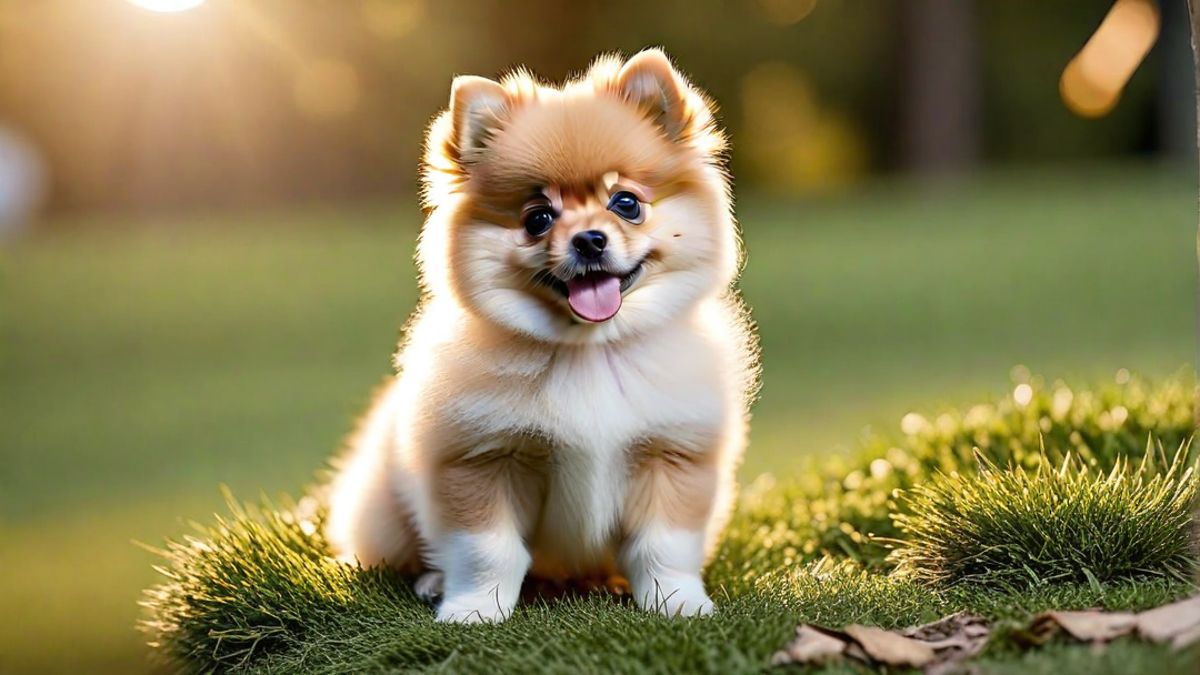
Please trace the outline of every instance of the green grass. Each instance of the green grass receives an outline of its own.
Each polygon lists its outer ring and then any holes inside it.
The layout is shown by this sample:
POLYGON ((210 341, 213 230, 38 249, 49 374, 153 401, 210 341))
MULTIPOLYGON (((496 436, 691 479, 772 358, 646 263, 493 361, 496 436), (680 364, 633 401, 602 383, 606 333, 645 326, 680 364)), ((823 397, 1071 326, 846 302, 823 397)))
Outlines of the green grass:
POLYGON ((827 556, 851 558, 875 569, 886 565, 890 550, 888 541, 903 537, 894 517, 908 514, 912 500, 896 500, 897 491, 912 490, 933 481, 939 473, 973 473, 977 465, 976 448, 985 448, 987 462, 1036 470, 1045 457, 1058 465, 1070 455, 1094 471, 1109 472, 1121 459, 1140 461, 1152 435, 1166 447, 1179 448, 1193 433, 1191 377, 1186 374, 1153 387, 1133 375, 1124 385, 1108 384, 1075 392, 1063 382, 1031 389, 1029 400, 1020 404, 1011 396, 961 409, 947 408, 927 417, 914 413, 905 416, 902 433, 868 433, 863 436, 860 447, 840 457, 813 459, 803 471, 781 481, 768 476, 748 486, 742 509, 771 528, 772 534, 762 542, 739 540, 739 531, 729 535, 739 556, 727 564, 741 567, 751 563, 773 568, 827 556))
POLYGON ((894 517, 903 537, 892 557, 903 571, 935 583, 1016 586, 1062 582, 1099 583, 1115 579, 1167 576, 1187 581, 1197 570, 1194 512, 1197 493, 1197 478, 1186 446, 1176 450, 1169 461, 1162 454, 1165 470, 1157 471, 1152 451, 1135 467, 1125 458, 1116 459, 1108 473, 1092 470, 1069 457, 1055 469, 1047 457, 1034 473, 1022 468, 1002 469, 983 454, 979 455, 980 471, 978 475, 943 474, 907 493, 908 511, 894 517))
MULTIPOLYGON (((60 218, 56 229, 0 249, 0 567, 0 606, 27 608, 0 618, 0 672, 146 672, 144 638, 133 630, 140 590, 154 581, 153 556, 130 544, 188 532, 187 519, 205 520, 224 506, 216 485, 227 482, 238 495, 275 494, 305 485, 348 430, 387 366, 398 328, 415 300, 411 259, 418 213, 410 200, 396 205, 208 215, 60 218)), ((890 429, 910 410, 932 411, 999 396, 1012 387, 1008 368, 1019 362, 1048 378, 1037 390, 1051 396, 1055 379, 1108 381, 1121 366, 1159 379, 1192 362, 1194 350, 1194 171, 1122 165, 1098 169, 990 174, 945 195, 926 195, 905 184, 879 185, 819 201, 791 202, 742 194, 738 209, 750 255, 743 286, 762 328, 765 376, 743 479, 748 483, 765 470, 782 478, 804 470, 812 457, 857 452, 865 427, 890 429)), ((888 535, 887 505, 838 502, 836 519, 860 534, 888 535)), ((806 560, 855 545, 852 534, 826 527, 806 560)), ((802 477, 835 493, 849 472, 802 477)), ((782 560, 786 545, 769 553, 782 560)))
MULTIPOLYGON (((1003 471, 986 458, 993 453, 1019 456, 1023 424, 1004 425, 1009 414, 1001 404, 942 425, 946 439, 980 425, 992 431, 974 456, 909 493, 910 513, 900 516, 900 568, 890 575, 871 570, 851 558, 802 563, 814 533, 808 521, 791 519, 779 503, 811 500, 801 483, 778 485, 747 495, 706 577, 720 608, 715 616, 696 621, 671 621, 623 606, 605 595, 525 606, 501 626, 463 627, 436 624, 431 609, 416 599, 405 581, 383 571, 352 568, 333 561, 320 534, 324 511, 320 489, 294 506, 247 511, 233 503, 233 514, 192 538, 171 542, 165 552, 167 581, 150 592, 148 630, 162 653, 193 672, 495 672, 561 672, 592 668, 605 672, 760 672, 799 621, 839 627, 856 621, 898 628, 935 618, 938 614, 968 609, 1011 623, 1043 609, 1095 606, 1140 610, 1193 590, 1195 482, 1187 452, 1177 452, 1171 462, 1155 462, 1150 454, 1133 470, 1122 452, 1092 454, 1097 466, 1089 472, 1069 458, 1056 469, 1042 452, 1046 467, 1032 475, 1021 467, 1003 471)), ((1056 418, 1022 417, 1048 437, 1067 436, 1071 424, 1105 426, 1117 446, 1142 432, 1123 423, 1153 415, 1165 421, 1148 429, 1167 438, 1190 433, 1190 425, 1178 424, 1180 409, 1191 409, 1188 399, 1160 395, 1178 389, 1178 382, 1152 389, 1137 382, 1096 396, 1126 403, 1126 419, 1113 425, 1111 408, 1062 409, 1056 418)), ((884 456, 868 454, 879 441, 871 438, 859 459, 859 472, 884 456)), ((910 447, 928 432, 915 427, 892 441, 910 447)), ((840 498, 869 498, 882 487, 858 485, 840 498)), ((1000 642, 990 659, 1021 658, 1000 642)), ((1095 400, 1082 391, 1079 401, 1095 400)))

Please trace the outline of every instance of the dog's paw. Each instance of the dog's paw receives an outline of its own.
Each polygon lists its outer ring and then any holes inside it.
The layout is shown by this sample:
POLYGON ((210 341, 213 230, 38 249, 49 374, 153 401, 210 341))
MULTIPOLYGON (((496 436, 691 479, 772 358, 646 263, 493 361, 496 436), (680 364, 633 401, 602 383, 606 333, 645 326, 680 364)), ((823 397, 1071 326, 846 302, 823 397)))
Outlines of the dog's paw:
POLYGON ((714 611, 714 605, 710 598, 704 593, 689 594, 681 591, 668 596, 660 602, 657 608, 659 612, 669 617, 693 617, 709 615, 714 611))
POLYGON ((680 617, 684 618, 710 615, 714 610, 713 603, 704 590, 703 584, 699 578, 685 578, 676 580, 659 580, 651 591, 645 591, 641 604, 644 608, 672 618, 680 617))
POLYGON ((437 622, 468 624, 487 622, 492 623, 502 622, 510 616, 513 608, 500 606, 495 593, 485 594, 471 594, 447 597, 438 608, 436 618, 437 622))
POLYGON ((418 598, 426 602, 431 602, 435 600, 443 594, 444 580, 444 576, 442 572, 438 571, 430 571, 421 575, 414 583, 413 589, 418 598))

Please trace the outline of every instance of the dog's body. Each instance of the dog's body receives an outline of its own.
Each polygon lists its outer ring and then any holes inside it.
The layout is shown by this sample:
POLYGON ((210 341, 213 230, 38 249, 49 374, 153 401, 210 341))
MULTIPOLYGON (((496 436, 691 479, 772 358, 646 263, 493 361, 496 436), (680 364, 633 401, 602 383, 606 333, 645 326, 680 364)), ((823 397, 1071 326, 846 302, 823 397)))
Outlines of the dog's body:
POLYGON ((479 78, 456 79, 451 107, 431 128, 425 172, 429 213, 418 252, 425 297, 396 358, 400 375, 387 385, 361 427, 333 488, 327 533, 338 555, 366 566, 382 563, 445 582, 438 619, 448 621, 502 620, 512 611, 526 573, 555 578, 624 574, 638 604, 672 615, 706 613, 713 609, 699 575, 732 506, 735 470, 745 447, 748 402, 756 387, 756 344, 748 318, 733 287, 741 251, 730 209, 727 179, 717 155, 725 146, 707 104, 671 67, 660 51, 646 51, 625 64, 601 59, 587 76, 560 89, 539 86, 528 75, 516 74, 501 84, 479 78))

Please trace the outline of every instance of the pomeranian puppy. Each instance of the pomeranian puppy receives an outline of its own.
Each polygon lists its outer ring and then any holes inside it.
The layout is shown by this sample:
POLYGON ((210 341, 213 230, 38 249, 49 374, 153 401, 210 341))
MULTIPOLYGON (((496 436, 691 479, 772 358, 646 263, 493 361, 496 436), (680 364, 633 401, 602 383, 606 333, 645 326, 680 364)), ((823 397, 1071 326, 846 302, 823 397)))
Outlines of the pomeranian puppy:
POLYGON ((526 575, 560 580, 623 576, 638 606, 672 616, 707 614, 714 609, 700 575, 732 508, 736 469, 746 446, 748 406, 757 386, 757 339, 734 285, 742 252, 723 159, 726 142, 707 99, 675 70, 665 54, 652 48, 627 60, 602 56, 581 78, 553 87, 520 70, 498 81, 465 75, 453 80, 449 107, 429 129, 423 169, 426 219, 416 253, 424 299, 406 327, 395 362, 399 375, 384 387, 351 443, 332 485, 326 536, 340 559, 365 566, 386 564, 419 578, 415 590, 424 597, 442 596, 436 619, 448 622, 502 621, 512 613, 526 575))

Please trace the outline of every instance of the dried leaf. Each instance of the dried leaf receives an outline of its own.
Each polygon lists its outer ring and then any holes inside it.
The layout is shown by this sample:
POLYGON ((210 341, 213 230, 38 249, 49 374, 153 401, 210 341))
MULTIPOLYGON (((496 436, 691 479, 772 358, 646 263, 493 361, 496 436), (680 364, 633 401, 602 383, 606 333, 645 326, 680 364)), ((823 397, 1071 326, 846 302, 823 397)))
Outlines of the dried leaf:
POLYGON ((970 647, 973 642, 971 638, 965 635, 956 635, 941 640, 931 641, 924 641, 927 645, 936 651, 953 650, 964 650, 970 647))
POLYGON ((924 667, 935 659, 935 650, 924 642, 890 631, 871 626, 852 625, 845 628, 845 632, 858 643, 873 660, 884 664, 897 666, 924 667))
POLYGON ((836 636, 840 634, 806 625, 799 625, 796 631, 796 638, 783 650, 776 653, 771 660, 772 665, 787 664, 791 663, 802 664, 820 663, 841 657, 845 651, 847 646, 846 640, 836 636))
POLYGON ((1179 635, 1188 634, 1200 628, 1200 594, 1187 599, 1142 612, 1137 615, 1137 632, 1146 639, 1156 642, 1171 640, 1179 635))
POLYGON ((1189 629, 1174 636, 1171 643, 1172 649, 1177 651, 1185 648, 1200 642, 1200 624, 1189 629))
MULTIPOLYGON (((961 612, 930 623, 898 631, 890 631, 871 626, 851 625, 842 632, 809 625, 798 626, 796 639, 772 659, 773 664, 796 663, 818 663, 836 658, 855 660, 876 667, 918 667, 927 675, 945 675, 964 667, 969 672, 976 672, 964 662, 983 650, 991 633, 985 619, 961 612)), ((1178 650, 1200 642, 1200 594, 1191 598, 1136 614, 1128 612, 1082 611, 1048 611, 1036 616, 1027 629, 1013 634, 1025 646, 1039 645, 1061 634, 1092 645, 1093 649, 1100 650, 1110 641, 1123 636, 1135 635, 1152 642, 1170 642, 1173 649, 1178 650)))
POLYGON ((1075 639, 1086 642, 1108 642, 1118 637, 1130 634, 1137 628, 1137 620, 1134 614, 1126 612, 1111 613, 1092 610, 1085 611, 1051 611, 1045 612, 1034 619, 1032 629, 1035 634, 1044 637, 1052 636, 1059 628, 1075 639))
POLYGON ((1034 619, 1029 630, 1034 643, 1041 643, 1063 631, 1078 640, 1089 642, 1098 647, 1119 637, 1136 634, 1145 640, 1153 642, 1171 642, 1172 647, 1178 650, 1200 641, 1200 594, 1187 599, 1135 614, 1124 612, 1105 612, 1097 610, 1066 612, 1045 612, 1034 619))
POLYGON ((906 629, 902 632, 906 636, 928 641, 934 641, 941 640, 964 633, 971 637, 979 635, 987 635, 990 631, 984 619, 963 611, 942 618, 936 621, 906 629))
POLYGON ((926 675, 944 675, 958 670, 963 662, 981 652, 986 645, 991 631, 984 619, 966 612, 959 612, 934 622, 904 630, 904 635, 925 641, 936 653, 936 660, 925 668, 926 675))
POLYGON ((774 656, 771 663, 819 663, 834 658, 844 658, 875 666, 923 668, 928 675, 945 675, 960 667, 962 662, 981 651, 987 640, 990 630, 982 618, 959 612, 932 623, 897 631, 889 631, 870 626, 850 625, 842 632, 806 625, 798 626, 796 639, 785 649, 774 656))
POLYGON ((863 649, 861 645, 856 642, 852 641, 847 644, 845 655, 849 658, 853 659, 865 664, 871 664, 872 662, 871 658, 863 649))

